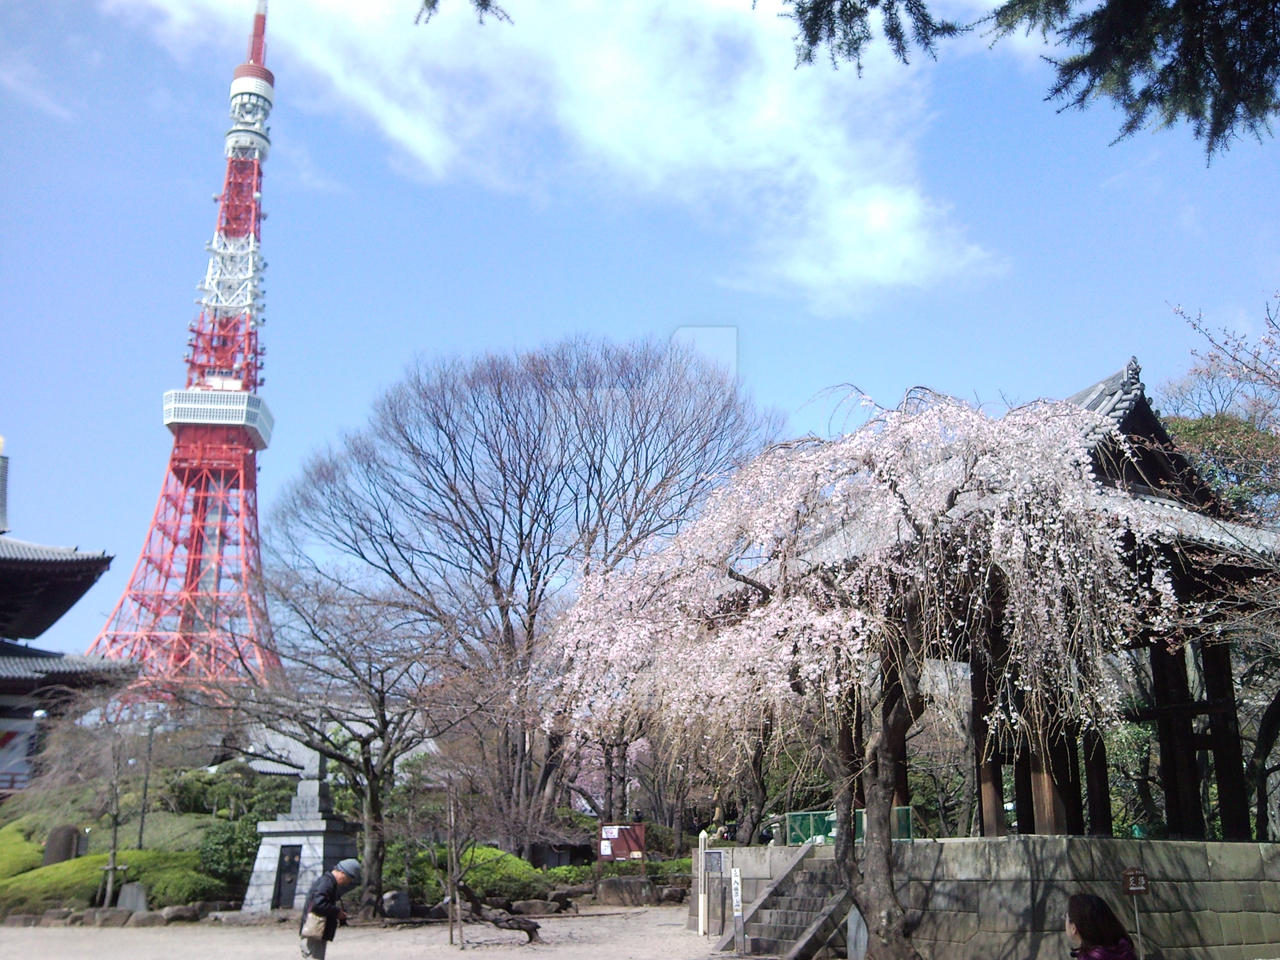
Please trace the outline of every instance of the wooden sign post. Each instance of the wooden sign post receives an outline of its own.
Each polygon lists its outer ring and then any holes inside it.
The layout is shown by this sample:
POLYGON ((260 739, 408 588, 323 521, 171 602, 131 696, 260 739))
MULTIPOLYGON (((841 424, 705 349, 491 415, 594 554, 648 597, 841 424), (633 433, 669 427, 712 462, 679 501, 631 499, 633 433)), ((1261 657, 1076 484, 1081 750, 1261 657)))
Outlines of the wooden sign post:
POLYGON ((1128 868, 1122 872, 1122 880, 1124 893, 1132 899, 1135 921, 1135 933, 1139 960, 1144 960, 1144 953, 1142 941, 1140 919, 1136 897, 1149 894, 1149 882, 1147 874, 1141 868, 1128 868))
POLYGON ((698 894, 698 936, 706 936, 708 932, 708 907, 709 903, 708 890, 708 882, 706 866, 706 859, 708 835, 706 830, 702 830, 699 835, 698 855, 696 863, 698 894))
POLYGON ((738 955, 744 955, 746 946, 743 913, 741 879, 740 869, 734 866, 731 870, 731 891, 735 936, 735 945, 738 955))

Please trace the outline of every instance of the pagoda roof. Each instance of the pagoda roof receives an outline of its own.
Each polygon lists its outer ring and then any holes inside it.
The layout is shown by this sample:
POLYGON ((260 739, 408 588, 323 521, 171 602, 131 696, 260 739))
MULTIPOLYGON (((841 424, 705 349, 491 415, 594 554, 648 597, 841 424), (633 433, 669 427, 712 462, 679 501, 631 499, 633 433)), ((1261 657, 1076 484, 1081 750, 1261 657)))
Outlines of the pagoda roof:
POLYGON ((1118 427, 1123 427, 1125 421, 1141 404, 1146 402, 1145 389, 1140 377, 1141 369, 1136 357, 1132 357, 1124 368, 1108 377, 1066 398, 1067 402, 1107 417, 1118 427))
POLYGON ((0 693, 29 693, 35 690, 55 686, 82 686, 102 680, 122 678, 136 670, 136 665, 129 661, 108 659, 103 657, 67 654, 45 650, 8 640, 0 639, 0 693))
POLYGON ((103 552, 84 552, 72 547, 45 546, 0 535, 0 639, 31 639, 40 635, 66 612, 98 579, 110 564, 112 557, 103 552))

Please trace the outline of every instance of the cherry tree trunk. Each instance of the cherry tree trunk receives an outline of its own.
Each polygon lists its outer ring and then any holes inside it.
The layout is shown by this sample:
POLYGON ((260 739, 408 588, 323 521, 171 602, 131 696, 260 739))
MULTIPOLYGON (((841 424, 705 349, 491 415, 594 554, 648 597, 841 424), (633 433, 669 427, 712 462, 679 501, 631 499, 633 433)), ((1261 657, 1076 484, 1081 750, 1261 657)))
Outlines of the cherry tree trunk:
POLYGON ((862 845, 861 880, 853 888, 854 899, 862 913, 868 929, 867 960, 921 960, 911 943, 907 915, 895 890, 891 829, 896 774, 890 757, 880 755, 877 759, 876 768, 865 780, 866 803, 864 840, 862 845))

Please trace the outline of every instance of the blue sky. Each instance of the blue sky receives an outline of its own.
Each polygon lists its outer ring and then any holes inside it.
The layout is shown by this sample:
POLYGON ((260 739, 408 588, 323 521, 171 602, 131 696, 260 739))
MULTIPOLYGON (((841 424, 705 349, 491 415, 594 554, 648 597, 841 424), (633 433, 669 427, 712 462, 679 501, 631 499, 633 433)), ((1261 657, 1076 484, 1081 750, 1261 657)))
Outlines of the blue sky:
MULTIPOLYGON (((259 460, 263 516, 312 451, 357 425, 412 357, 530 347, 578 332, 618 338, 692 336, 735 367, 758 400, 788 412, 792 431, 826 430, 830 403, 814 397, 826 386, 852 382, 888 404, 916 383, 994 404, 1066 395, 1118 369, 1135 353, 1152 388, 1184 372, 1199 341, 1171 311, 1179 304, 1223 327, 1254 330, 1280 279, 1276 144, 1241 141, 1210 165, 1185 127, 1143 133, 1111 146, 1120 119, 1108 105, 1062 114, 1041 99, 1050 79, 1036 42, 968 36, 904 68, 877 49, 863 70, 794 66, 790 25, 760 0, 508 0, 514 23, 477 25, 466 0, 449 0, 429 26, 414 26, 415 0, 271 0, 267 59, 278 80, 265 182, 267 399, 277 420, 272 446, 259 460)), ((246 48, 254 0, 8 0, 0 6, 0 192, 0 291, 0 427, 10 459, 9 517, 14 537, 114 553, 112 569, 38 645, 79 652, 91 643, 128 579, 156 502, 171 443, 160 417, 162 391, 183 385, 183 348, 221 189, 227 85, 246 48)), ((946 0, 946 13, 972 19, 982 8, 946 0)))

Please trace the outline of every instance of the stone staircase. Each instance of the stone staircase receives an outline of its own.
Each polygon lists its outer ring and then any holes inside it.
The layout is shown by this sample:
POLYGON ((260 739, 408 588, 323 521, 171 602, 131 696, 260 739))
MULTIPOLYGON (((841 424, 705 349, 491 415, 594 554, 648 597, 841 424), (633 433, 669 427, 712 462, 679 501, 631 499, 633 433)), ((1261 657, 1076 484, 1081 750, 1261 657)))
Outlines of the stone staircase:
MULTIPOLYGON (((807 960, 819 956, 844 956, 844 923, 852 901, 831 847, 811 845, 805 847, 789 869, 769 886, 760 897, 743 911, 748 954, 781 957, 787 960, 807 960)), ((730 928, 717 946, 718 950, 734 949, 734 931, 730 928)))

